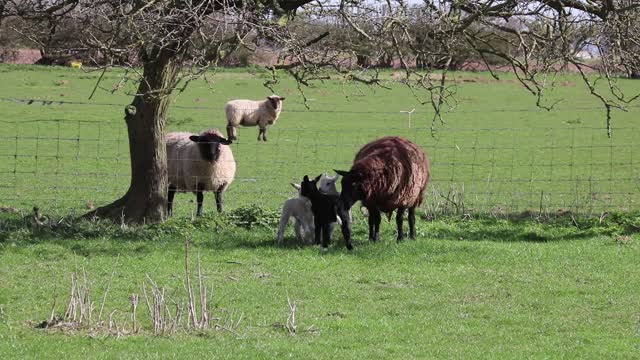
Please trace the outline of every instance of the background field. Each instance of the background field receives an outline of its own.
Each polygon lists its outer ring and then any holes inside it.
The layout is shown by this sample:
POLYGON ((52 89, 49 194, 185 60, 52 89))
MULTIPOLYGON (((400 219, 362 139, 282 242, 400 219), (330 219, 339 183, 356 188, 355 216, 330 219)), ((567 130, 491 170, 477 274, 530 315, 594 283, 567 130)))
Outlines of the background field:
MULTIPOLYGON (((607 138, 604 112, 575 75, 560 79, 549 100, 563 99, 554 112, 548 112, 535 108, 534 99, 507 74, 499 82, 482 73, 456 73, 459 104, 457 111, 445 115, 446 125, 438 125, 434 138, 430 131, 432 112, 428 106, 419 105, 411 93, 388 72, 390 90, 344 86, 336 79, 305 89, 311 109, 305 109, 294 83, 285 77, 275 87, 276 93, 287 97, 279 123, 269 129, 269 143, 256 143, 257 128, 240 128, 239 141, 232 146, 238 165, 237 179, 226 195, 230 208, 257 203, 275 209, 291 194, 290 182, 336 168, 347 169, 357 150, 370 140, 386 135, 403 135, 421 145, 432 158, 433 175, 427 209, 438 205, 452 207, 451 198, 467 212, 514 212, 530 209, 550 211, 565 209, 588 213, 603 210, 637 208, 640 173, 637 164, 640 154, 634 140, 639 134, 636 122, 640 108, 632 107, 629 112, 614 112, 614 138, 607 138), (400 111, 415 109, 408 129, 409 116, 400 111)), ((87 100, 100 74, 69 69, 4 66, 0 68, 4 85, 0 91, 3 130, 0 145, 0 204, 28 210, 35 204, 50 212, 64 214, 86 210, 86 204, 103 205, 123 194, 129 182, 128 145, 122 108, 131 100, 124 93, 128 86, 113 95, 109 90, 119 82, 119 74, 106 74, 92 101, 87 100), (6 100, 12 98, 54 101, 29 103, 6 100), (60 104, 55 101, 82 102, 90 104, 60 104)), ((226 122, 222 108, 225 102, 234 98, 261 98, 270 92, 261 85, 269 75, 259 71, 236 70, 219 72, 192 84, 174 100, 168 120, 168 129, 197 132, 212 127, 224 129, 226 122)), ((176 207, 184 215, 193 211, 193 194, 178 196, 176 207)), ((629 89, 638 88, 638 82, 622 80, 620 86, 629 89)), ((212 195, 205 200, 205 211, 211 209, 212 195)))
MULTIPOLYGON (((572 76, 563 79, 554 96, 567 98, 555 112, 538 111, 519 85, 507 76, 500 82, 491 81, 485 74, 458 73, 460 106, 431 137, 429 108, 418 106, 407 90, 396 84, 393 91, 344 87, 332 81, 307 90, 312 110, 304 110, 293 83, 283 78, 275 90, 287 98, 279 123, 268 131, 269 143, 256 144, 256 128, 241 129, 233 149, 238 165, 238 177, 227 193, 228 214, 216 215, 211 194, 205 197, 205 216, 192 222, 193 194, 177 197, 177 214, 163 225, 133 227, 74 220, 69 215, 86 212, 87 203, 106 204, 127 190, 129 169, 126 131, 122 114, 129 97, 107 92, 119 79, 109 74, 90 105, 25 103, 5 99, 29 99, 86 102, 98 75, 59 68, 1 66, 0 99, 0 205, 18 209, 18 213, 0 213, 0 359, 49 358, 283 358, 351 359, 358 358, 637 358, 640 350, 640 298, 638 188, 637 107, 614 115, 614 139, 607 139, 603 113, 572 76), (289 228, 285 248, 274 243, 279 205, 292 193, 288 183, 308 174, 348 167, 357 149, 371 139, 388 134, 405 135, 420 144, 432 157, 434 182, 417 225, 418 238, 396 245, 394 223, 383 220, 380 243, 366 242, 366 221, 355 211, 354 252, 347 252, 337 232, 329 253, 321 254, 317 248, 297 245, 289 228), (35 326, 66 309, 72 271, 85 269, 94 304, 98 309, 106 292, 105 314, 117 309, 114 318, 123 329, 131 329, 129 296, 140 293, 147 275, 163 287, 175 302, 184 302, 184 240, 191 241, 191 267, 197 251, 201 253, 203 279, 213 290, 214 316, 239 322, 232 332, 217 329, 154 337, 146 305, 139 306, 140 332, 119 337, 101 327, 39 329, 35 326), (289 313, 287 298, 297 303, 297 330, 293 335, 283 328, 289 313), (32 205, 43 207, 46 225, 36 226, 28 213, 32 205), (417 108, 409 130, 407 115, 398 112, 417 108), (457 203, 469 215, 448 215, 457 203), (552 216, 558 209, 589 213, 552 216), (514 213, 542 207, 544 214, 514 213), (630 211, 600 213, 602 209, 630 211)), ((168 130, 198 131, 226 125, 221 108, 228 99, 240 97, 259 98, 265 95, 263 73, 244 70, 218 72, 211 83, 196 82, 174 100, 168 130)), ((622 86, 639 88, 639 82, 622 82, 622 86)))

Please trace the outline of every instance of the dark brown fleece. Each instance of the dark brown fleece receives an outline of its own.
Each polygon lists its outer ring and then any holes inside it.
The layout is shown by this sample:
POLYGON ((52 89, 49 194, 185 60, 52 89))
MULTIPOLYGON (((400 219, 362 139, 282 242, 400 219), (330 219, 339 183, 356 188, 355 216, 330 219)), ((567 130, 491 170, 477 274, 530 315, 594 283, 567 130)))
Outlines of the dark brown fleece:
POLYGON ((416 207, 421 204, 424 191, 430 178, 430 166, 428 157, 419 146, 406 139, 399 137, 385 137, 366 144, 357 154, 351 172, 354 181, 361 184, 363 198, 362 203, 367 207, 376 207, 381 211, 387 213, 401 207, 406 208, 416 207))

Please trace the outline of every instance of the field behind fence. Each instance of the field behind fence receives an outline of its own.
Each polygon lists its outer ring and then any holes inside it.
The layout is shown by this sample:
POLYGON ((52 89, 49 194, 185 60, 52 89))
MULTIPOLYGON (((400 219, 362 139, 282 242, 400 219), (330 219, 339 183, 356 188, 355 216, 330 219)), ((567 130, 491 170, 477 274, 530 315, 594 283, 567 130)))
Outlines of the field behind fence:
MULTIPOLYGON (((534 107, 535 100, 507 75, 498 82, 481 73, 456 73, 459 105, 455 112, 445 114, 446 125, 438 124, 432 135, 430 107, 419 104, 403 84, 391 82, 394 73, 388 72, 392 91, 341 85, 338 81, 329 81, 305 90, 311 109, 305 109, 294 83, 284 78, 274 87, 277 94, 287 97, 278 123, 268 129, 268 143, 256 143, 257 128, 240 128, 238 141, 231 146, 237 163, 236 179, 225 195, 226 206, 232 208, 254 204, 275 208, 294 193, 289 182, 299 182, 304 174, 313 176, 336 169, 348 169, 355 154, 362 145, 380 136, 397 135, 406 137, 422 146, 431 158, 433 176, 424 206, 425 211, 471 213, 508 213, 528 210, 550 212, 568 210, 589 213, 618 209, 637 209, 640 199, 640 151, 635 144, 640 132, 636 121, 640 108, 631 107, 628 112, 614 112, 614 138, 608 139, 604 124, 604 111, 587 93, 577 77, 568 74, 551 96, 564 99, 553 112, 547 112, 534 107)), ((106 204, 122 195, 128 188, 130 170, 128 143, 123 111, 130 98, 124 93, 128 86, 113 94, 109 91, 119 83, 119 73, 107 74, 93 99, 87 100, 100 74, 61 68, 1 66, 0 73, 4 83, 0 90, 0 128, 0 206, 27 211, 35 205, 48 212, 62 215, 85 212, 92 207, 106 204)), ((199 131, 214 127, 224 132, 226 124, 223 107, 227 100, 235 98, 262 98, 271 92, 261 85, 268 75, 259 71, 223 71, 193 83, 171 106, 167 131, 199 131)), ((185 216, 195 211, 195 195, 185 194, 175 197, 176 215, 185 216)), ((205 195, 205 212, 215 211, 213 195, 205 195)), ((623 81, 620 86, 638 91, 640 82, 623 81)))

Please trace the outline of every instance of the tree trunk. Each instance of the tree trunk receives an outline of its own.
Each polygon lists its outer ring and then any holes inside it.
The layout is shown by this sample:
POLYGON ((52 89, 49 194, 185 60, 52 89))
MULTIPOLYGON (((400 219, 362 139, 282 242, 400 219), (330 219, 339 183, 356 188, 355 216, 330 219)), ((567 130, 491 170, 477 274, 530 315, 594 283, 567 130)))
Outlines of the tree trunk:
POLYGON ((110 204, 95 210, 84 216, 90 218, 94 217, 111 219, 116 222, 133 223, 137 224, 163 222, 166 216, 167 188, 168 184, 167 171, 166 148, 164 138, 164 128, 170 92, 174 85, 179 68, 173 60, 170 51, 160 51, 153 61, 145 61, 143 77, 138 89, 138 94, 144 94, 135 97, 131 105, 127 106, 125 118, 128 130, 131 164, 131 180, 129 189, 123 197, 110 204))

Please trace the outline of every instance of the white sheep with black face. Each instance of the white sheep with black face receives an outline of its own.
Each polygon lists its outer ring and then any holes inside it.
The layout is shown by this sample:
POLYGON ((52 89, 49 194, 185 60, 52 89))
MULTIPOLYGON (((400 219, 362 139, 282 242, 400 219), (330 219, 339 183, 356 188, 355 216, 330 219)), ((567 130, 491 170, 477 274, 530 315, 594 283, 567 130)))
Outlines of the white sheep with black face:
POLYGON ((267 141, 266 135, 267 125, 274 125, 278 119, 282 109, 282 103, 285 98, 274 94, 269 96, 264 100, 254 100, 242 99, 232 100, 226 103, 224 108, 226 116, 228 122, 227 127, 227 138, 230 140, 237 140, 237 127, 241 125, 244 126, 259 126, 259 134, 257 140, 267 141))
POLYGON ((172 214, 173 200, 176 192, 195 192, 197 199, 197 217, 202 215, 203 192, 212 190, 215 194, 218 213, 223 211, 223 194, 235 178, 236 164, 230 145, 231 141, 224 138, 221 132, 216 129, 210 129, 198 134, 194 134, 186 132, 174 132, 166 135, 167 165, 169 186, 168 191, 168 215, 172 214))

